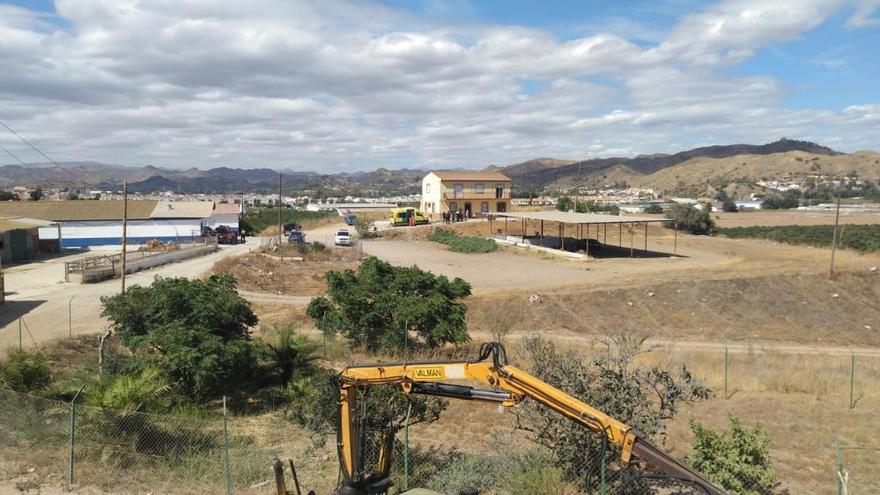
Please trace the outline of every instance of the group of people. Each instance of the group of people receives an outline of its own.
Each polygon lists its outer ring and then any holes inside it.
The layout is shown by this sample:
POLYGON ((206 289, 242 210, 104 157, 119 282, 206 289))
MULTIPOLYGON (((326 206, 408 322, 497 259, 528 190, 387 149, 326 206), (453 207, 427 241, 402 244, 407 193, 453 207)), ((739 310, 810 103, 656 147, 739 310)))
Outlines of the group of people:
POLYGON ((459 209, 457 210, 444 211, 442 214, 443 222, 447 224, 452 223, 461 222, 465 220, 470 217, 470 211, 466 210, 459 209))

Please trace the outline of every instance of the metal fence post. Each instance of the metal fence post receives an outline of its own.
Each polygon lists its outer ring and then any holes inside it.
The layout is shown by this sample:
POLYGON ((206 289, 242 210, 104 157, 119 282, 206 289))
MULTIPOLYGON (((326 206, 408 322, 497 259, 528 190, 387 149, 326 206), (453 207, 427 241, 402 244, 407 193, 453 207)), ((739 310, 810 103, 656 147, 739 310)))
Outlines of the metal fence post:
POLYGON ((85 386, 81 386, 81 387, 71 400, 70 407, 70 420, 69 441, 68 486, 69 490, 75 482, 74 471, 74 459, 75 437, 75 422, 76 408, 75 410, 76 401, 83 390, 84 390, 85 386))
POLYGON ((837 490, 838 495, 844 495, 843 475, 844 469, 843 463, 843 459, 841 447, 839 438, 835 441, 835 446, 837 457, 837 473, 836 471, 837 485, 838 489, 837 490))
POLYGON ((408 430, 410 417, 412 409, 412 402, 410 401, 408 406, 404 429, 404 464, 403 483, 402 490, 408 490, 409 456, 409 439, 408 430))
POLYGON ((22 319, 21 315, 18 319, 19 343, 19 349, 21 350, 23 349, 22 344, 22 319))
POLYGON ((226 400, 225 394, 223 397, 223 415, 224 437, 224 471, 226 482, 226 491, 227 495, 231 495, 232 491, 231 486, 231 481, 229 457, 228 423, 226 400))
POLYGON ((855 361, 855 356, 854 351, 851 350, 851 371, 850 376, 849 399, 849 408, 852 409, 855 407, 854 400, 854 383, 855 361))
POLYGON ((724 356, 724 397, 726 401, 729 397, 728 390, 728 378, 729 356, 728 341, 729 340, 725 339, 724 356))

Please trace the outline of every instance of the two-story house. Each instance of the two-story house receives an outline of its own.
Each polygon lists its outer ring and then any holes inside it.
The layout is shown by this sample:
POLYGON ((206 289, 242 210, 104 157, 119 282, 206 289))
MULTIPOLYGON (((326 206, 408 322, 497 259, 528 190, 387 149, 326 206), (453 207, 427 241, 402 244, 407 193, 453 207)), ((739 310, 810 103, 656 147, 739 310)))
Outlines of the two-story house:
POLYGON ((472 216, 497 212, 508 212, 511 195, 511 179, 499 172, 432 172, 423 177, 420 208, 422 212, 435 218, 444 211, 466 211, 472 216))

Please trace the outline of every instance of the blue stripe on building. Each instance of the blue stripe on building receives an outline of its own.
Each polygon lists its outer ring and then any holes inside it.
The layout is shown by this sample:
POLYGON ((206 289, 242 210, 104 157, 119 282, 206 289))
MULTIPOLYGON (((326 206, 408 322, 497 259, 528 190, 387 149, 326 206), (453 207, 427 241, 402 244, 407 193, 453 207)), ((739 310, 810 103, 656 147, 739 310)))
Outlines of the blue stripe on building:
MULTIPOLYGON (((62 248, 83 248, 92 246, 113 245, 121 245, 122 237, 105 237, 103 238, 62 238, 62 248)), ((194 236, 174 236, 158 237, 152 236, 150 237, 127 237, 127 244, 145 244, 152 240, 157 240, 163 243, 171 242, 178 243, 191 242, 194 236)))

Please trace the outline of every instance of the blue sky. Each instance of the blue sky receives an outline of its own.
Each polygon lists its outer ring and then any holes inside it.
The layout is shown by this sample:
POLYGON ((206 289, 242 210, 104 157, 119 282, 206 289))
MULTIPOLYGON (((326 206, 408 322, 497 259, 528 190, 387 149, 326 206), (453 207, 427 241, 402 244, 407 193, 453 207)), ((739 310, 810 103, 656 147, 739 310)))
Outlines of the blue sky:
MULTIPOLYGON (((289 0, 210 1, 144 0, 0 1, 0 56, 10 75, 0 81, 0 104, 4 120, 62 160, 92 160, 177 167, 215 165, 284 167, 330 171, 427 166, 477 167, 518 162, 539 156, 578 158, 676 151, 693 146, 739 142, 763 143, 783 136, 816 141, 846 151, 880 148, 880 41, 879 0, 582 1, 406 0, 301 2, 289 0)), ((37 160, 12 137, 0 134, 0 143, 27 161, 37 160)))

